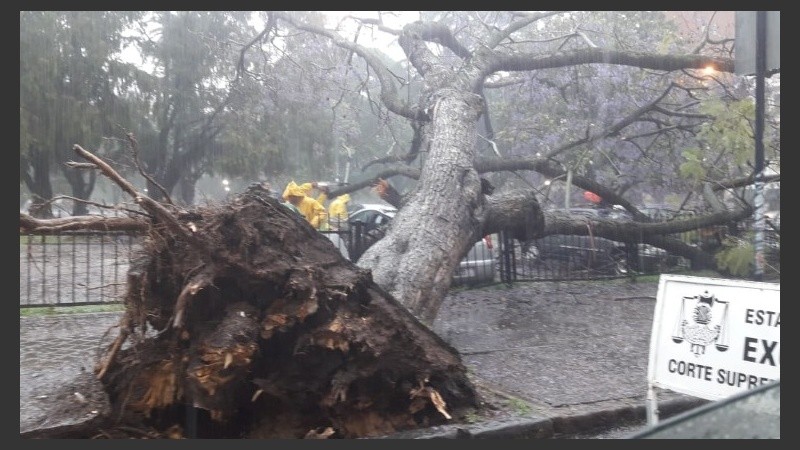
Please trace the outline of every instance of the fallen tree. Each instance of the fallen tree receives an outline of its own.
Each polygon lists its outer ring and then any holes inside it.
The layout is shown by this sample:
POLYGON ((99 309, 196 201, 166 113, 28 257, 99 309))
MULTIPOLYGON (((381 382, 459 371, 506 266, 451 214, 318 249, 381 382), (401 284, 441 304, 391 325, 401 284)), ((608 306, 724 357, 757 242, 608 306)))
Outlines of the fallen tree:
POLYGON ((479 406, 478 397, 457 351, 447 344, 372 280, 371 273, 344 259, 330 241, 256 185, 226 203, 187 210, 154 201, 138 191, 98 157, 76 145, 74 151, 92 162, 136 201, 150 218, 141 254, 130 267, 119 334, 97 366, 96 373, 109 395, 112 421, 105 424, 104 436, 120 436, 126 429, 149 430, 148 436, 186 436, 186 425, 197 427, 197 437, 300 438, 359 438, 456 421, 479 406))

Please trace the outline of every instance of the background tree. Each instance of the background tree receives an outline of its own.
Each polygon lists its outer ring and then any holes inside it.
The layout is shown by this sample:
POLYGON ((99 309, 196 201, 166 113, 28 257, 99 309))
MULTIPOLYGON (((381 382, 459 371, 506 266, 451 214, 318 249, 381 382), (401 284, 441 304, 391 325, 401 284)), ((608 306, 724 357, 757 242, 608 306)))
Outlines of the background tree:
MULTIPOLYGON (((83 142, 101 148, 110 156, 118 155, 119 145, 102 138, 113 135, 117 126, 130 123, 130 110, 123 92, 131 75, 131 67, 119 60, 117 56, 125 41, 120 32, 140 15, 136 12, 108 11, 20 11, 20 181, 34 196, 33 212, 44 217, 51 216, 50 206, 43 204, 53 197, 52 177, 57 173, 64 177, 74 198, 88 200, 95 184, 95 173, 91 171, 77 171, 64 165, 73 158, 71 147, 75 142, 83 142)), ((86 214, 86 205, 81 202, 73 202, 72 214, 86 214)))

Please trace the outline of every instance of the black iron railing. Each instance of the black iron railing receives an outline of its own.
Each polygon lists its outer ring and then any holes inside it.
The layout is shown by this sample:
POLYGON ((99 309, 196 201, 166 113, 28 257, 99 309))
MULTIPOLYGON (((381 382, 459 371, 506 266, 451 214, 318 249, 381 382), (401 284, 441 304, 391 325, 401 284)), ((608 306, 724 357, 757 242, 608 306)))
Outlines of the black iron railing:
MULTIPOLYGON (((638 242, 623 243, 590 236, 556 235, 521 243, 502 232, 486 238, 468 252, 454 272, 453 286, 469 286, 526 281, 551 281, 617 278, 643 274, 656 274, 683 271, 692 267, 687 259, 669 254, 664 250, 638 242)), ((84 305, 119 303, 125 293, 128 268, 142 241, 142 236, 116 232, 65 232, 61 233, 20 235, 20 307, 84 305)), ((372 234, 376 230, 366 230, 360 222, 349 224, 338 224, 323 232, 347 259, 355 262, 371 244, 383 236, 372 234)), ((720 227, 689 232, 679 238, 692 245, 717 245, 717 240, 722 239, 720 227)), ((774 261, 768 267, 779 275, 780 233, 770 231, 764 235, 768 261, 774 261)), ((744 221, 739 230, 747 230, 750 225, 744 221)))

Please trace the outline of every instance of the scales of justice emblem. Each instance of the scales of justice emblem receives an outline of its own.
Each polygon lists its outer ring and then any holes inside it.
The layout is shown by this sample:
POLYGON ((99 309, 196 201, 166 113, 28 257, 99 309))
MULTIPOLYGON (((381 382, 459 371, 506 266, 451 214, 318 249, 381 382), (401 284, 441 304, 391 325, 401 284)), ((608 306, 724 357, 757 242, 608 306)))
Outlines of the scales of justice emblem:
POLYGON ((676 343, 681 343, 685 340, 691 344, 690 349, 696 356, 704 354, 707 346, 714 344, 717 350, 723 352, 728 349, 727 318, 729 305, 727 301, 722 301, 706 291, 702 294, 694 296, 682 296, 680 312, 673 331, 672 340, 676 343), (691 310, 690 317, 686 317, 687 303, 694 304, 691 310))

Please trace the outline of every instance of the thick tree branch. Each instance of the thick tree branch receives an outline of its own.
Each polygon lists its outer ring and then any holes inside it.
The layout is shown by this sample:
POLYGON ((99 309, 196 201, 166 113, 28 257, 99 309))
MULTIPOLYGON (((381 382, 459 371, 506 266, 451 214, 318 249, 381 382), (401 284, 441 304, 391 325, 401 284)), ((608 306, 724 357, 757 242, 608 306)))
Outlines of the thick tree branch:
POLYGON ((456 55, 463 59, 467 59, 471 56, 471 52, 458 41, 452 34, 449 28, 445 25, 441 23, 423 22, 415 22, 406 27, 405 32, 413 32, 418 39, 439 44, 451 50, 456 55))
POLYGON ((527 53, 508 55, 495 54, 490 58, 484 72, 486 76, 499 71, 524 71, 563 67, 585 64, 607 64, 628 66, 663 71, 672 71, 684 69, 703 69, 711 64, 717 71, 726 72, 734 72, 734 59, 697 55, 679 55, 629 52, 596 48, 588 48, 548 55, 542 55, 527 53))
POLYGON ((431 51, 422 37, 424 33, 416 31, 419 28, 425 28, 425 24, 421 22, 415 22, 406 25, 398 41, 408 57, 409 61, 419 74, 425 78, 425 86, 424 91, 431 93, 440 88, 450 85, 455 79, 454 71, 445 65, 441 64, 440 58, 431 51))
POLYGON ((385 169, 378 173, 374 174, 367 178, 346 185, 330 191, 328 195, 330 199, 346 193, 351 193, 366 188, 371 188, 379 179, 388 179, 394 176, 400 175, 417 180, 420 175, 419 169, 413 168, 406 165, 396 165, 385 169))
POLYGON ((149 228, 150 223, 143 219, 124 217, 84 216, 74 216, 61 218, 45 219, 38 219, 24 213, 20 213, 20 232, 23 233, 33 232, 46 234, 47 233, 56 233, 66 231, 120 231, 140 233, 145 231, 149 228))

